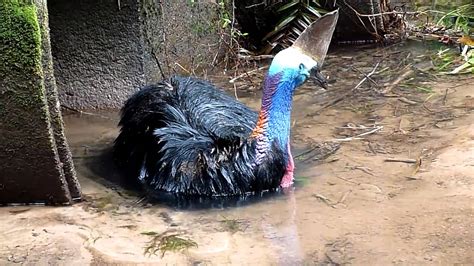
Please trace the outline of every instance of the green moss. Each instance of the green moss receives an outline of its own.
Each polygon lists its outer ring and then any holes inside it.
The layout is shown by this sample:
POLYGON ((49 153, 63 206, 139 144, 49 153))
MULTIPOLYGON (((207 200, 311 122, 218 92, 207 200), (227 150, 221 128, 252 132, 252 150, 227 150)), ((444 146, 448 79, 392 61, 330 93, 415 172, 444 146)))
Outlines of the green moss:
POLYGON ((6 75, 7 74, 11 75, 15 74, 19 75, 26 74, 40 74, 41 68, 41 35, 38 20, 36 14, 36 8, 32 1, 26 0, 2 0, 0 3, 0 74, 6 75))
POLYGON ((151 236, 152 238, 145 248, 145 255, 148 254, 149 256, 154 255, 160 250, 162 258, 165 254, 165 253, 169 251, 174 252, 179 252, 184 251, 190 248, 198 247, 197 243, 191 239, 182 236, 182 232, 179 232, 175 230, 169 230, 159 234, 153 231, 145 232, 141 233, 144 235, 151 236))
POLYGON ((42 107, 42 104, 45 100, 44 84, 42 82, 42 47, 41 30, 38 19, 36 7, 32 0, 0 0, 0 79, 3 79, 8 89, 6 96, 19 107, 25 110, 37 109, 42 107))

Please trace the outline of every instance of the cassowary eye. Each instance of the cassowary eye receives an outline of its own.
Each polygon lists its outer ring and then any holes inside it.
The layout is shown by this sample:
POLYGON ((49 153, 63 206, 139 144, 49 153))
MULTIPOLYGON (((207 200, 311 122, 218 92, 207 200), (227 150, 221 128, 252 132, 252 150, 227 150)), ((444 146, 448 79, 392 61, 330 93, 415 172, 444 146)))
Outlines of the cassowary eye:
POLYGON ((305 67, 303 63, 302 62, 299 66, 300 71, 301 70, 305 69, 305 67))

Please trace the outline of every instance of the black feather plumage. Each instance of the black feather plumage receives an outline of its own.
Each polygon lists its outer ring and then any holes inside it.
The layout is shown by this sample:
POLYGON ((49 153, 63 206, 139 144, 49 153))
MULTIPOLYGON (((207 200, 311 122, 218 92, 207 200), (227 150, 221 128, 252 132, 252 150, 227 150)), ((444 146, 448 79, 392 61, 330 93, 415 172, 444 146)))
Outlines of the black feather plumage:
POLYGON ((275 189, 279 187, 281 179, 285 172, 286 163, 282 149, 275 142, 261 163, 256 164, 256 140, 248 138, 257 121, 257 114, 241 103, 226 94, 206 81, 189 77, 173 77, 154 85, 146 86, 132 96, 123 107, 120 121, 121 131, 115 142, 114 157, 119 166, 132 178, 140 180, 149 190, 175 193, 186 196, 224 196, 241 195, 275 189))

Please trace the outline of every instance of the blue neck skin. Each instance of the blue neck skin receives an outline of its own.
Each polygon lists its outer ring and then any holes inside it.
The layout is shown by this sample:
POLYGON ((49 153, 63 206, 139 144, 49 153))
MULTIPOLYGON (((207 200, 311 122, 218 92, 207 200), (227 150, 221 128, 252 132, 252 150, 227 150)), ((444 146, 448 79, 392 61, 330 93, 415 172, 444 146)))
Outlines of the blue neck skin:
POLYGON ((299 77, 298 70, 285 70, 277 73, 273 73, 271 68, 265 80, 263 91, 262 103, 262 107, 266 112, 268 120, 268 123, 264 134, 270 142, 270 144, 274 141, 278 141, 279 145, 286 151, 288 144, 290 134, 292 101, 293 94, 295 90, 303 81, 298 78, 299 77))

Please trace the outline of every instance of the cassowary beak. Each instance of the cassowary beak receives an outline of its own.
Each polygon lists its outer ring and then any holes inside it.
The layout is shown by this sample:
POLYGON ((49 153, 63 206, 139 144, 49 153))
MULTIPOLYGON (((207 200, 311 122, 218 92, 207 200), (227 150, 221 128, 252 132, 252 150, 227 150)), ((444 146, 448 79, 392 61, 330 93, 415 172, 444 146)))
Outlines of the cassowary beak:
POLYGON ((310 57, 318 63, 311 71, 310 79, 314 80, 316 84, 325 89, 327 88, 327 81, 320 71, 327 53, 338 19, 338 10, 335 10, 324 15, 307 27, 294 43, 292 46, 298 49, 310 57))
POLYGON ((309 79, 313 81, 317 86, 319 86, 324 89, 328 89, 328 84, 327 80, 322 74, 320 71, 319 67, 315 66, 317 67, 313 67, 310 72, 310 76, 309 79))

